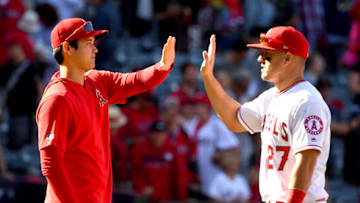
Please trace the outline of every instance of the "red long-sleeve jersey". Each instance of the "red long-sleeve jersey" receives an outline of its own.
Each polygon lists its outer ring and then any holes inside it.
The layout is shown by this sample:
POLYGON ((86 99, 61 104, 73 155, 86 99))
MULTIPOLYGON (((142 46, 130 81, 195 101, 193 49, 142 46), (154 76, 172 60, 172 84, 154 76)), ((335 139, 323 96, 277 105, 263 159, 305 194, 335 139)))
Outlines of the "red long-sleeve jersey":
POLYGON ((158 71, 158 64, 140 71, 126 74, 93 70, 86 73, 83 86, 68 79, 60 78, 57 72, 45 90, 38 108, 36 118, 38 126, 39 147, 42 171, 48 182, 45 203, 51 203, 110 203, 112 194, 112 177, 110 145, 110 135, 108 109, 109 104, 124 103, 128 97, 146 91, 159 84, 164 80, 169 71, 158 71))

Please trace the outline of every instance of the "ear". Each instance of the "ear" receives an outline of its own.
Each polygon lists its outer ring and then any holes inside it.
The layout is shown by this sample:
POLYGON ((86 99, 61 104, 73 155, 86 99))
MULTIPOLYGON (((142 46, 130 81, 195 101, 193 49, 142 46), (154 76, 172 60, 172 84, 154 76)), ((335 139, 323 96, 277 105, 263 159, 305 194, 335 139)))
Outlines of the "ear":
POLYGON ((290 64, 293 59, 294 59, 294 55, 290 54, 292 53, 287 52, 285 55, 285 62, 283 62, 287 65, 290 64))
POLYGON ((71 55, 72 51, 72 47, 70 46, 68 42, 65 41, 62 46, 63 46, 63 50, 62 48, 63 54, 70 55, 71 55))

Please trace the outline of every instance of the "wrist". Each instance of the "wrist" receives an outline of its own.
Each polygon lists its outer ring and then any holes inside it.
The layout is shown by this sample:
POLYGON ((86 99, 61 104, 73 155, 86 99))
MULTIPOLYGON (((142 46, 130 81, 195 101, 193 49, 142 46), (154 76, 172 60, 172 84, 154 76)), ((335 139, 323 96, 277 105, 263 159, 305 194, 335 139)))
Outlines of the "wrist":
POLYGON ((171 70, 174 66, 174 64, 168 65, 166 64, 162 61, 161 60, 158 64, 158 65, 157 69, 161 71, 167 71, 171 70))
POLYGON ((306 193, 300 190, 294 189, 288 189, 287 201, 285 202, 290 203, 302 203, 306 195, 306 193))

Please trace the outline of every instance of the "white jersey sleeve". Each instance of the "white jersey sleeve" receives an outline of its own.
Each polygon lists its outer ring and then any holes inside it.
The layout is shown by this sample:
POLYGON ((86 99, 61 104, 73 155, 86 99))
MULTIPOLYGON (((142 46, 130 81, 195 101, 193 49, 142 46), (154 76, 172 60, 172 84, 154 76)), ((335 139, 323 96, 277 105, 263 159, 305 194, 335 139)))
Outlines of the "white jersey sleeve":
POLYGON ((308 101, 300 105, 293 118, 294 118, 290 125, 294 128, 291 129, 293 135, 292 139, 293 153, 294 154, 301 151, 309 149, 315 149, 321 151, 325 143, 324 141, 326 137, 330 134, 330 125, 331 117, 330 112, 326 104, 322 101, 318 100, 319 101, 308 101))
POLYGON ((238 110, 237 115, 238 120, 245 129, 252 134, 259 132, 261 132, 262 126, 261 127, 263 111, 264 107, 264 103, 269 91, 269 90, 263 93, 255 99, 240 106, 238 110))

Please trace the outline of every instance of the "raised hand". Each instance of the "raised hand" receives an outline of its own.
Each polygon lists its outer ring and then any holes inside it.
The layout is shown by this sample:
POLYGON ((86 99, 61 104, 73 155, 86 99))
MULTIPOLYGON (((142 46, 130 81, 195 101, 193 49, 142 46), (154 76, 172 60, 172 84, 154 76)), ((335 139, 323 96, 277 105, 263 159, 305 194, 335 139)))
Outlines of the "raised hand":
POLYGON ((162 56, 160 62, 159 70, 167 71, 170 70, 170 69, 174 62, 175 56, 175 48, 176 38, 171 36, 170 35, 166 43, 163 48, 162 52, 162 56))
POLYGON ((210 39, 210 43, 208 49, 208 51, 204 51, 202 52, 203 56, 203 61, 201 65, 201 69, 200 70, 201 76, 207 76, 211 74, 213 74, 213 70, 215 58, 216 46, 216 39, 215 35, 212 35, 210 39))

